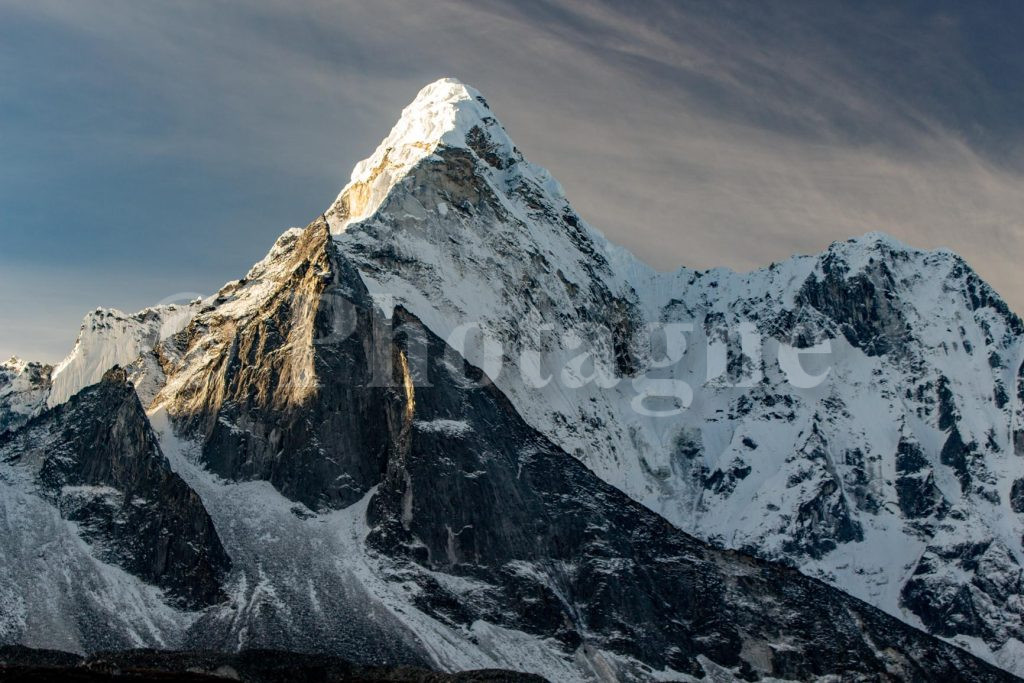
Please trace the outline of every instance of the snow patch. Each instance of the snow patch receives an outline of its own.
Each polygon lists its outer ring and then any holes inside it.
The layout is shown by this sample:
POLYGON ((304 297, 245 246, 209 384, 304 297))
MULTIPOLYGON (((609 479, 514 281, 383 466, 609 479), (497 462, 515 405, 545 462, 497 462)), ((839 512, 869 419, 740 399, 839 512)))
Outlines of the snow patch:
POLYGON ((468 422, 463 420, 436 419, 429 421, 414 421, 414 427, 422 432, 440 434, 445 436, 456 437, 464 436, 474 430, 468 422))

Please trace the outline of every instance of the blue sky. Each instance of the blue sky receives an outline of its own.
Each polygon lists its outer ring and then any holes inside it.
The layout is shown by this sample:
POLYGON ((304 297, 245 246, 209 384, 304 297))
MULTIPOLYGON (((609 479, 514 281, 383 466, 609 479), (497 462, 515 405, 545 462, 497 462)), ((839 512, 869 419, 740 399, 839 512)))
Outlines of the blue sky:
POLYGON ((443 75, 455 76, 481 90, 528 158, 551 169, 589 222, 660 268, 728 266, 744 270, 871 230, 884 230, 916 246, 959 250, 1019 311, 1024 310, 1024 281, 1018 261, 1024 251, 1024 2, 997 2, 566 2, 271 0, 260 2, 137 2, 133 0, 0 0, 0 353, 56 362, 71 348, 82 314, 100 305, 132 310, 157 302, 212 290, 244 273, 288 226, 306 224, 331 202, 359 159, 368 156, 421 86, 443 75))

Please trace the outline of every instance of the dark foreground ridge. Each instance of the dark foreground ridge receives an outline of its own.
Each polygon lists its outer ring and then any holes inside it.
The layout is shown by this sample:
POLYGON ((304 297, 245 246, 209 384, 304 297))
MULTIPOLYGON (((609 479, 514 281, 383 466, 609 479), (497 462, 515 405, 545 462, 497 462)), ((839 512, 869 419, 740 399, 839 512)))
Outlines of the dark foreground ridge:
POLYGON ((545 679, 535 675, 494 670, 474 671, 450 674, 408 667, 372 667, 356 665, 342 658, 269 650, 245 650, 235 653, 140 650, 96 654, 86 657, 64 652, 11 646, 0 648, 0 681, 25 682, 61 680, 74 683, 108 681, 152 681, 199 682, 228 680, 249 683, 347 682, 382 681, 417 683, 544 683, 545 679))
POLYGON ((40 415, 16 432, 0 435, 0 462, 18 465, 31 474, 40 494, 55 504, 64 519, 74 522, 102 559, 166 590, 169 598, 180 607, 196 610, 225 600, 221 583, 231 564, 211 520, 198 495, 171 469, 125 370, 117 366, 106 373, 102 381, 80 392, 65 403, 40 415))

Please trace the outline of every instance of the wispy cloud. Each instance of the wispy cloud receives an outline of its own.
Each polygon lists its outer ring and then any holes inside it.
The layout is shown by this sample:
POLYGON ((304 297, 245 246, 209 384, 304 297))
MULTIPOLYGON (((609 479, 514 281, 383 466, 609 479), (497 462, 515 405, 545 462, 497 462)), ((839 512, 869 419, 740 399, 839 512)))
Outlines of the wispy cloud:
MULTIPOLYGON (((1016 113, 1023 107, 1024 50, 1012 39, 1024 25, 1024 9, 1016 3, 993 3, 981 9, 911 2, 868 10, 841 2, 742 3, 483 1, 444 0, 428 3, 395 0, 138 3, 128 0, 0 0, 0 240, 2 273, 71 272, 94 286, 67 286, 50 320, 75 330, 80 313, 97 305, 136 305, 99 284, 119 272, 143 272, 153 286, 135 288, 146 293, 180 280, 210 288, 243 272, 287 225, 305 223, 331 200, 357 160, 369 154, 422 83, 450 74, 480 87, 529 158, 550 168, 591 223, 663 269, 677 266, 750 268, 869 230, 883 229, 914 245, 957 249, 1020 310, 1024 310, 1024 282, 1016 264, 1024 246, 1023 128, 1016 113)), ((0 355, 55 348, 67 342, 42 327, 26 330, 49 304, 25 287, 0 301, 0 318, 7 333, 0 338, 0 355)))

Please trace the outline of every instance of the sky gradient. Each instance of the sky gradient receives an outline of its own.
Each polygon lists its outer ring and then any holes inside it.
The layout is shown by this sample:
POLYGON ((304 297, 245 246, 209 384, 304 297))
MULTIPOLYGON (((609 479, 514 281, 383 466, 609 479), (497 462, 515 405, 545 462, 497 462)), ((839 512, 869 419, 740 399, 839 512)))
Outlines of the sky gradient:
POLYGON ((357 161, 369 155, 422 85, 451 75, 480 89, 528 159, 550 169, 587 221, 658 268, 726 266, 746 270, 867 231, 883 230, 914 246, 958 250, 1020 313, 1024 306, 1024 120, 1024 2, 701 2, 629 1, 565 2, 276 0, 142 3, 131 0, 0 0, 0 355, 56 362, 71 348, 83 313, 101 305, 132 311, 157 302, 210 293, 257 262, 284 228, 307 223, 331 203, 357 161))

